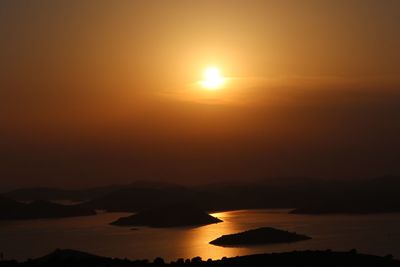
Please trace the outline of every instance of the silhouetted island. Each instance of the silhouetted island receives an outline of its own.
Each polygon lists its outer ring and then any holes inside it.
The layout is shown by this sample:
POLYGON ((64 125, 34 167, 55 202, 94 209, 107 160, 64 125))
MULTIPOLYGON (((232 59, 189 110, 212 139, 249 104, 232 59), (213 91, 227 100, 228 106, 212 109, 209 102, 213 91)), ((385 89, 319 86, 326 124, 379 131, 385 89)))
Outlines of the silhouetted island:
POLYGON ((149 209, 127 217, 123 217, 111 223, 112 225, 123 226, 136 226, 165 227, 175 227, 194 226, 198 226, 222 222, 221 220, 210 215, 194 205, 183 203, 176 203, 170 205, 149 209))
POLYGON ((78 216, 83 216, 94 215, 97 213, 95 211, 78 206, 72 205, 63 205, 50 202, 46 201, 35 201, 28 204, 19 202, 9 199, 0 196, 0 220, 19 220, 30 219, 53 218, 71 217, 78 216))
POLYGON ((234 234, 224 235, 210 242, 210 244, 221 246, 240 246, 257 245, 279 243, 285 243, 301 241, 311 239, 311 237, 273 228, 269 227, 264 227, 234 234))
POLYGON ((242 256, 230 258, 223 258, 219 260, 211 260, 203 261, 199 256, 191 259, 179 259, 173 262, 167 263, 161 258, 157 258, 151 262, 147 260, 133 260, 102 257, 82 252, 71 250, 58 250, 46 256, 36 259, 30 260, 20 263, 16 261, 0 261, 0 267, 45 267, 50 266, 67 267, 84 267, 137 267, 160 266, 191 266, 238 267, 254 267, 258 266, 285 267, 299 266, 310 267, 318 267, 322 266, 327 267, 352 267, 356 266, 371 267, 400 267, 400 261, 394 259, 389 255, 384 257, 361 254, 359 254, 354 250, 347 252, 317 251, 300 251, 242 256))

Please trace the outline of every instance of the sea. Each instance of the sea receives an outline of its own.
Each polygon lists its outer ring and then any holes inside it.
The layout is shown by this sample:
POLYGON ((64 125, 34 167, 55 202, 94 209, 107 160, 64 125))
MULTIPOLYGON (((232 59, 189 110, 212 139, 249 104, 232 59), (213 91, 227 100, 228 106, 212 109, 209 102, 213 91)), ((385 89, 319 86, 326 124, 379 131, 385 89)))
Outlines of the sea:
POLYGON ((288 214, 289 210, 236 210, 211 214, 224 222, 200 227, 173 228, 125 227, 113 226, 109 224, 120 217, 130 215, 130 213, 100 213, 94 216, 89 216, 58 219, 48 219, 0 222, 0 253, 4 254, 4 259, 15 259, 20 261, 43 256, 57 249, 73 249, 103 256, 134 259, 147 259, 152 260, 157 257, 161 257, 166 261, 199 256, 203 259, 217 259, 242 255, 300 250, 323 250, 330 249, 340 251, 346 251, 354 249, 361 253, 385 256, 389 254, 400 260, 400 213, 361 215, 308 215, 288 214), (212 245, 208 243, 222 235, 235 233, 261 227, 272 227, 310 236, 311 240, 290 243, 256 246, 226 248, 212 245))

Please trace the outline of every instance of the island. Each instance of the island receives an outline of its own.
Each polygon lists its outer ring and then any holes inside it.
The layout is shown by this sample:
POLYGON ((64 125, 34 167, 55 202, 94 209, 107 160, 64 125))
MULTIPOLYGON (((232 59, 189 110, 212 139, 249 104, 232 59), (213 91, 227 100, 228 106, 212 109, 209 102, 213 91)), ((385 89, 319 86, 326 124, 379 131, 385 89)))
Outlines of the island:
POLYGON ((269 227, 260 228, 234 234, 224 235, 210 242, 210 244, 227 247, 232 246, 241 246, 258 245, 280 243, 287 243, 301 241, 311 239, 311 237, 273 228, 269 227))
POLYGON ((38 200, 31 203, 24 203, 3 197, 0 197, 0 220, 21 220, 32 219, 55 218, 96 215, 95 211, 75 205, 64 205, 53 203, 48 201, 44 201, 38 200))
POLYGON ((221 220, 210 215, 203 210, 194 205, 183 203, 177 203, 169 205, 157 207, 139 212, 130 216, 120 218, 110 224, 120 226, 147 226, 157 228, 177 227, 194 226, 200 226, 222 222, 221 220))

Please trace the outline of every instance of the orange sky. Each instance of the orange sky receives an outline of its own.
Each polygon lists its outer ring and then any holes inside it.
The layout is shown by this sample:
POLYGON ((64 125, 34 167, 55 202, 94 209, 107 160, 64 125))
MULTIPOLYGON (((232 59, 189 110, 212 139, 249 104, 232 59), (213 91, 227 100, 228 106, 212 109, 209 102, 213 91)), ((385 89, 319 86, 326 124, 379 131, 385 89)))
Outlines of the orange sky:
POLYGON ((0 146, 0 176, 4 185, 84 185, 131 181, 137 179, 164 179, 183 182, 192 182, 288 175, 306 175, 322 177, 355 177, 400 173, 396 152, 400 147, 400 59, 400 29, 398 25, 400 2, 396 0, 280 1, 233 0, 93 1, 5 1, 0 2, 0 146), (218 65, 229 81, 221 90, 209 92, 194 87, 207 65, 218 65))

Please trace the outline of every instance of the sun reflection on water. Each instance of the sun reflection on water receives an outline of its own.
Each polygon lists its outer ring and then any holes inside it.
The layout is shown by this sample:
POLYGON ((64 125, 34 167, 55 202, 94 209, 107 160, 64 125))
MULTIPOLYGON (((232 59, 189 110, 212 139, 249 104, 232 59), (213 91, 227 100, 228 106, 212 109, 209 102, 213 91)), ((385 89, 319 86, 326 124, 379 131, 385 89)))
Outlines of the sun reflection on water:
POLYGON ((204 259, 212 258, 213 259, 220 259, 222 255, 229 257, 245 254, 248 249, 238 247, 230 248, 215 246, 208 243, 222 235, 230 234, 241 231, 241 227, 230 218, 234 217, 234 212, 222 212, 218 213, 209 214, 220 219, 224 222, 221 223, 208 225, 196 228, 190 231, 188 231, 185 237, 185 241, 188 255, 200 256, 204 259), (203 244, 208 244, 206 246, 203 244))

